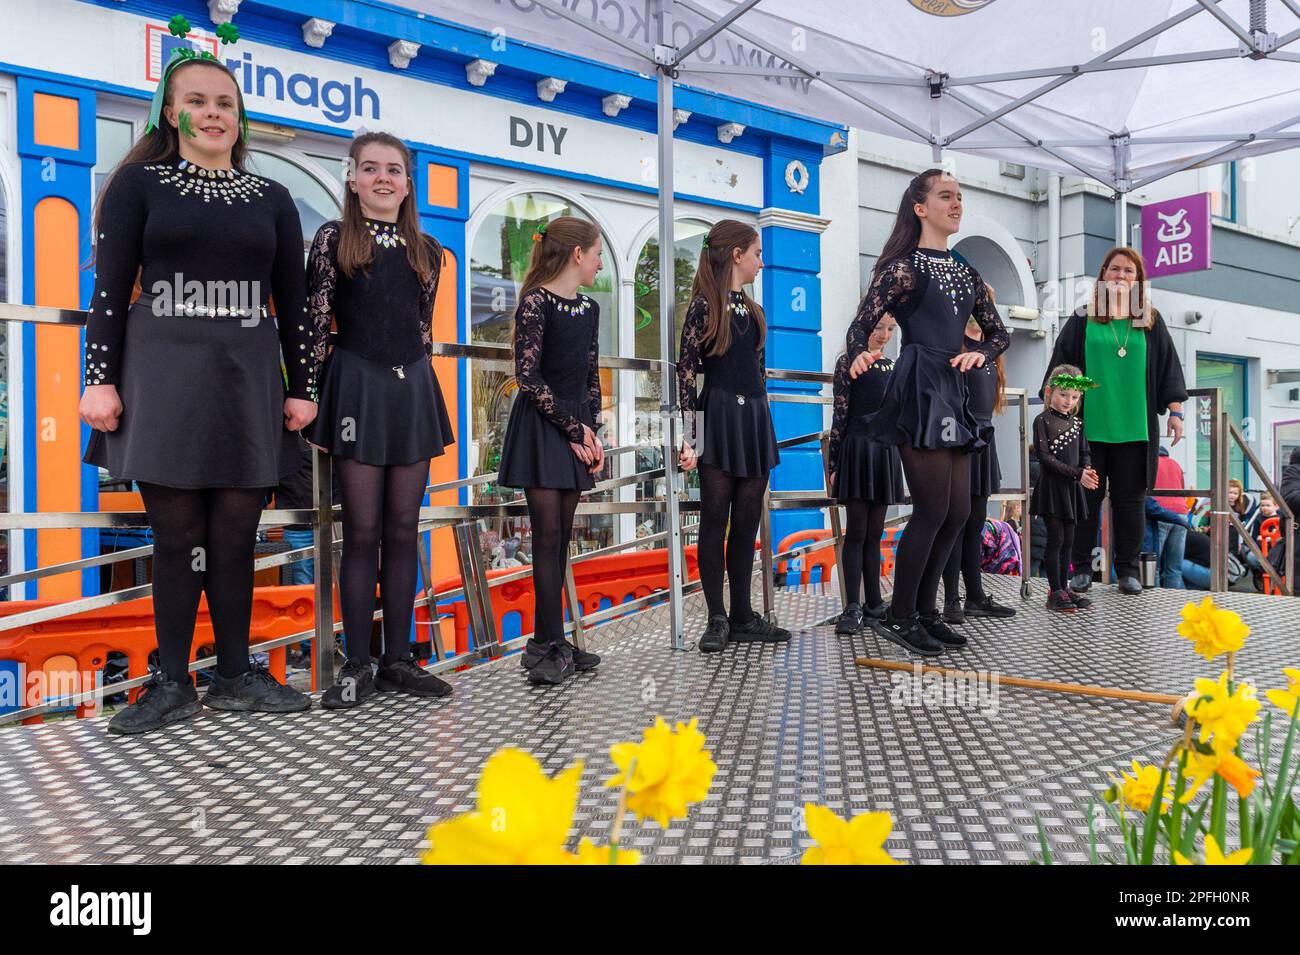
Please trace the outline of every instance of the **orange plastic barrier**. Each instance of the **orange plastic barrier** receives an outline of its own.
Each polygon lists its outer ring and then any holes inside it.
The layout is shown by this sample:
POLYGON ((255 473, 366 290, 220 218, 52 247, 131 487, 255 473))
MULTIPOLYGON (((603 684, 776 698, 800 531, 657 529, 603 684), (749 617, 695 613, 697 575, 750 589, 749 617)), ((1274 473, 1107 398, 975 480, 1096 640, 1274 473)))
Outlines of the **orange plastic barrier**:
MULTIPOLYGON (((828 547, 796 558, 802 562, 800 573, 800 585, 805 586, 810 585, 812 568, 821 567, 821 583, 826 585, 831 579, 836 563, 835 549, 828 547)), ((777 553, 784 552, 796 546, 825 540, 830 537, 831 530, 822 528, 812 528, 795 531, 785 536, 778 544, 777 553)), ((788 560, 782 560, 777 563, 775 570, 780 574, 787 574, 788 560)))
MULTIPOLYGON (((1261 550, 1267 558, 1270 550, 1281 539, 1280 520, 1277 516, 1267 519, 1261 524, 1260 535, 1261 550)), ((1263 576, 1263 590, 1264 594, 1278 595, 1283 592, 1272 582, 1272 576, 1266 573, 1263 576)), ((1280 566, 1279 571, 1284 570, 1280 566)))

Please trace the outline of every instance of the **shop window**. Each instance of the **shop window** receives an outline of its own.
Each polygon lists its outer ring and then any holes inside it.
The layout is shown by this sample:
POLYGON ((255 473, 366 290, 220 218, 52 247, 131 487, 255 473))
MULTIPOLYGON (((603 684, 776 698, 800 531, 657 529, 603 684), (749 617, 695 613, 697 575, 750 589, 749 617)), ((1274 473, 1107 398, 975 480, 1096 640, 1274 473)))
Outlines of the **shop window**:
POLYGON ((320 226, 340 216, 341 208, 333 193, 318 178, 295 163, 281 156, 258 150, 249 150, 247 165, 250 172, 279 183, 288 190, 298 210, 304 238, 304 251, 308 248, 320 226))
MULTIPOLYGON (((492 209, 475 232, 470 246, 470 341, 476 344, 510 345, 514 310, 533 250, 533 234, 543 225, 561 216, 591 217, 583 210, 558 194, 528 193, 506 199, 492 209)), ((517 386, 509 371, 478 367, 471 361, 469 370, 472 443, 469 465, 472 473, 486 473, 498 470, 503 437, 517 386)), ((580 290, 594 299, 600 308, 599 350, 602 355, 618 355, 617 329, 618 283, 613 264, 615 255, 607 236, 603 236, 603 265, 592 286, 580 290)), ((485 520, 480 526, 485 557, 498 565, 511 559, 530 560, 531 549, 526 518, 485 520)), ((611 515, 579 515, 575 520, 573 537, 577 553, 614 544, 615 523, 611 515)), ((603 418, 608 443, 616 442, 617 429, 616 375, 602 370, 603 418)), ((476 488, 476 503, 496 503, 523 498, 513 489, 502 489, 493 484, 476 488)), ((584 500, 613 500, 611 491, 596 495, 584 495, 584 500)), ((612 460, 599 478, 611 476, 612 460)))
POLYGON ((134 144, 134 127, 131 121, 101 116, 96 116, 96 163, 93 169, 94 195, 98 198, 106 181, 134 144))

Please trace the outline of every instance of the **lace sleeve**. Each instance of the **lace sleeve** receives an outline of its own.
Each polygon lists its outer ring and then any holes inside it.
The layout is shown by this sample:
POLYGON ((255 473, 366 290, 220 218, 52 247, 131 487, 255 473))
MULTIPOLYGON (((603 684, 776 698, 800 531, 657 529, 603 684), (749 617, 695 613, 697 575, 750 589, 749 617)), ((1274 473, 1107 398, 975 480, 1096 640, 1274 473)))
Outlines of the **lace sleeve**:
POLYGON ((443 260, 443 250, 440 244, 430 236, 424 236, 425 240, 429 247, 431 267, 430 279, 422 284, 420 302, 420 332, 427 356, 432 356, 433 334, 432 329, 434 308, 438 291, 443 260))
POLYGON ((868 349, 870 334, 885 313, 891 313, 898 321, 911 312, 917 286, 916 270, 909 258, 900 258, 892 261, 878 271, 862 300, 846 335, 846 349, 850 364, 860 355, 868 349))
POLYGON ((829 469, 833 477, 839 465, 839 452, 847 422, 851 382, 849 375, 849 361, 846 353, 839 357, 836 363, 833 380, 833 411, 828 450, 829 458, 829 469))
POLYGON ((1052 435, 1049 427, 1046 413, 1042 413, 1035 420, 1033 429, 1034 435, 1034 442, 1041 467, 1046 470, 1052 472, 1056 475, 1072 481, 1078 480, 1082 473, 1081 469, 1073 466, 1059 458, 1052 450, 1050 446, 1052 435))
POLYGON ((545 296, 541 289, 535 289, 522 299, 515 312, 513 345, 516 380, 520 390, 534 402, 543 416, 567 436, 571 443, 581 442, 583 437, 582 424, 578 419, 559 410, 553 394, 540 374, 539 370, 546 326, 545 296))
POLYGON ((704 321, 708 306, 701 296, 691 302, 687 310, 682 329, 677 369, 679 405, 681 409, 684 434, 689 444, 694 444, 696 416, 698 405, 697 377, 701 363, 701 341, 704 329, 704 321))
POLYGON ((590 303, 594 314, 592 339, 589 347, 588 360, 588 371, 587 398, 592 417, 594 429, 598 430, 600 425, 603 405, 599 366, 599 334, 600 330, 599 305, 592 299, 590 303))
POLYGON ((336 254, 339 233, 337 223, 327 222, 319 228, 311 247, 307 265, 309 309, 312 329, 312 363, 309 378, 309 388, 311 400, 318 400, 320 369, 326 357, 331 323, 334 310, 334 297, 338 279, 336 254))
POLYGON ((972 314, 983 333, 983 339, 973 350, 981 352, 989 362, 1008 349, 1010 338, 988 294, 988 290, 983 280, 975 270, 971 269, 975 292, 975 299, 972 314))

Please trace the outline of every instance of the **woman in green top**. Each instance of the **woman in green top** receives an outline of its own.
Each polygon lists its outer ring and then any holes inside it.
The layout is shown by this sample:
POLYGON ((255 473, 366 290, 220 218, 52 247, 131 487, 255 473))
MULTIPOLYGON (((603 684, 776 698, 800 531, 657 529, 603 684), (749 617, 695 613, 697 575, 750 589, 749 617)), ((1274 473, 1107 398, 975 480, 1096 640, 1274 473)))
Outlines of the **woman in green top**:
POLYGON ((1183 433, 1183 402, 1188 398, 1181 363, 1165 321, 1151 303, 1142 255, 1130 247, 1115 247, 1104 257, 1091 302, 1075 311, 1059 334, 1047 369, 1063 364, 1075 365, 1101 385, 1087 394, 1082 406, 1084 432, 1092 452, 1092 464, 1100 478, 1099 486, 1088 493, 1088 513, 1074 539, 1070 587, 1079 592, 1090 588, 1093 547, 1097 546, 1101 501, 1109 486, 1113 527, 1115 572, 1121 594, 1141 593, 1137 559, 1145 531, 1145 497, 1155 486, 1158 451, 1162 434, 1158 417, 1169 411, 1166 433, 1176 445, 1183 433))

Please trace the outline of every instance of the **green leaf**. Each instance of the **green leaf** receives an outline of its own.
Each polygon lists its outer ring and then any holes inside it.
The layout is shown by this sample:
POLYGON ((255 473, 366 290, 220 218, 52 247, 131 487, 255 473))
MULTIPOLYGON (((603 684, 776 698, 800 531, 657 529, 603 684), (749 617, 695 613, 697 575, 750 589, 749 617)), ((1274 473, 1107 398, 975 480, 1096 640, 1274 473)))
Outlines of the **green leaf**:
POLYGON ((1196 835, 1202 831, 1202 819, 1208 805, 1203 803, 1189 818, 1187 826, 1183 833, 1178 849, 1181 854, 1190 858, 1194 851, 1196 835))
POLYGON ((1036 819, 1037 829, 1039 841, 1042 853, 1042 864, 1047 865, 1053 864, 1051 849, 1046 838, 1041 819, 1036 819))
POLYGON ((1141 856, 1141 865, 1153 865, 1154 850, 1158 828, 1158 821, 1162 811, 1165 788, 1168 771, 1166 767, 1162 767, 1160 773, 1157 786, 1144 822, 1141 856))

